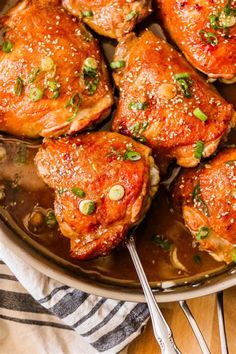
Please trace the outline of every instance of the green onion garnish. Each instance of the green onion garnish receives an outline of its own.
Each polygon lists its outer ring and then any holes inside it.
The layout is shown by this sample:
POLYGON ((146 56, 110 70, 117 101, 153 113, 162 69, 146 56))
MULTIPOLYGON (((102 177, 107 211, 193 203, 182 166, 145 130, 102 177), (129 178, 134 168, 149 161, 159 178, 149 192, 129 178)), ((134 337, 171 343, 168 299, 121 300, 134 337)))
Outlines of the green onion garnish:
POLYGON ((233 9, 231 7, 232 0, 228 0, 223 10, 225 15, 227 16, 230 15, 233 9))
POLYGON ((131 102, 128 107, 130 109, 136 112, 140 110, 146 110, 148 107, 148 102, 142 102, 136 101, 138 102, 131 102))
POLYGON ((40 71, 40 68, 36 67, 38 68, 33 68, 30 74, 29 75, 27 82, 29 83, 33 83, 37 77, 40 71))
POLYGON ((205 122, 208 118, 202 111, 200 108, 196 108, 193 112, 194 116, 203 122, 205 122))
POLYGON ((205 201, 201 198, 200 191, 200 182, 196 182, 198 183, 194 186, 192 194, 192 201, 195 202, 199 203, 200 207, 201 207, 204 214, 208 217, 209 217, 209 210, 207 205, 205 201))
POLYGON ((126 16, 126 20, 129 21, 130 21, 138 15, 137 11, 134 10, 132 11, 126 16))
POLYGON ((218 44, 218 40, 217 36, 213 33, 211 32, 207 32, 204 30, 200 30, 198 33, 202 41, 203 42, 207 44, 209 44, 213 46, 217 46, 218 44))
POLYGON ((83 67, 83 77, 85 84, 87 91, 88 89, 89 95, 93 95, 96 91, 99 83, 100 81, 98 71, 98 63, 96 59, 92 57, 89 57, 85 59, 83 67))
POLYGON ((196 143, 194 155, 196 159, 201 159, 204 149, 204 142, 200 141, 197 141, 196 143))
POLYGON ((13 43, 10 41, 5 41, 4 43, 3 41, 2 47, 2 51, 6 53, 10 53, 12 51, 13 47, 13 43))
POLYGON ((190 79, 190 74, 186 72, 182 72, 184 73, 178 73, 174 75, 174 77, 176 80, 183 79, 190 79))
POLYGON ((207 238, 209 235, 210 231, 209 227, 201 227, 199 231, 196 235, 197 240, 201 240, 207 238))
POLYGON ((47 215, 46 216, 46 223, 49 228, 53 228, 57 225, 57 221, 55 215, 53 211, 48 211, 47 215))
POLYGON ((137 161, 141 159, 141 155, 137 152, 135 151, 130 150, 126 151, 126 152, 124 156, 124 160, 137 161))
POLYGON ((196 200, 198 197, 200 193, 200 184, 198 181, 197 184, 194 186, 192 194, 192 201, 196 200))
POLYGON ((170 250, 172 244, 166 239, 161 235, 153 235, 152 238, 152 242, 156 245, 162 248, 163 250, 168 251, 170 250))
POLYGON ((210 23, 212 28, 216 30, 220 28, 218 23, 219 19, 219 16, 217 15, 212 14, 211 16, 210 14, 209 20, 210 18, 210 23))
POLYGON ((48 84, 48 89, 52 92, 53 92, 52 100, 53 99, 57 99, 60 95, 60 86, 57 81, 49 81, 48 84))
POLYGON ((114 61, 110 63, 111 70, 112 69, 119 69, 125 67, 125 61, 123 60, 116 60, 118 61, 114 61))
POLYGON ((146 141, 146 139, 142 134, 146 129, 148 125, 148 121, 144 121, 142 122, 138 122, 133 125, 129 126, 128 125, 128 129, 131 133, 133 138, 138 141, 142 143, 145 143, 146 141))
POLYGON ((98 77, 94 79, 90 82, 85 81, 86 87, 89 92, 89 95, 93 95, 96 91, 99 83, 100 81, 98 77))
POLYGON ((193 97, 192 96, 191 92, 189 88, 191 86, 192 82, 189 74, 185 72, 181 73, 179 73, 174 75, 175 80, 178 82, 181 89, 185 97, 189 98, 193 97))
POLYGON ((84 200, 82 201, 81 201, 79 205, 79 209, 83 215, 89 215, 93 214, 94 210, 95 212, 96 207, 96 203, 94 201, 90 200, 84 200))
POLYGON ((66 103, 66 107, 79 107, 81 103, 81 97, 79 93, 74 93, 71 97, 67 104, 66 103))
POLYGON ((88 18, 92 18, 93 16, 93 11, 89 10, 86 10, 82 12, 82 16, 88 18))
POLYGON ((73 194, 74 194, 80 198, 84 198, 86 195, 84 191, 77 187, 73 187, 71 190, 73 194))
POLYGON ((31 88, 30 90, 29 99, 30 97, 31 101, 36 102, 42 99, 43 98, 43 94, 44 94, 42 89, 35 87, 31 88))
POLYGON ((18 76, 15 82, 14 91, 16 96, 21 96, 21 95, 23 91, 24 84, 23 80, 19 77, 18 76))

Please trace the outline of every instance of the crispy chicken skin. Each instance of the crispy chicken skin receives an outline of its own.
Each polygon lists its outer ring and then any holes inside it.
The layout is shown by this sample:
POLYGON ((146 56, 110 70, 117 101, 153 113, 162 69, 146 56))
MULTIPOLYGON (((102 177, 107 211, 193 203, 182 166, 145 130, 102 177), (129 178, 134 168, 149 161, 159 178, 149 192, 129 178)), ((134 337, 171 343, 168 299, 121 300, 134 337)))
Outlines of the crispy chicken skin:
POLYGON ((4 39, 6 46, 12 45, 12 49, 8 52, 0 49, 0 130, 11 134, 33 138, 41 136, 48 137, 82 130, 105 118, 109 114, 113 101, 112 92, 109 84, 108 73, 96 40, 91 35, 78 20, 67 14, 64 9, 57 5, 58 1, 32 0, 24 0, 11 10, 1 21, 6 30, 4 39))
POLYGON ((136 24, 151 13, 151 0, 96 0, 63 0, 63 4, 66 9, 74 15, 82 17, 85 23, 89 25, 92 29, 101 35, 113 38, 118 38, 133 30, 136 24))
POLYGON ((151 198, 155 194, 159 180, 159 173, 150 154, 151 150, 147 147, 119 134, 110 132, 97 132, 74 137, 68 137, 56 139, 46 139, 36 156, 36 162, 39 172, 45 183, 55 190, 55 214, 62 234, 71 239, 71 256, 80 259, 85 259, 107 254, 123 240, 129 228, 141 220, 150 204, 151 198))
POLYGON ((184 171, 176 181, 173 192, 173 197, 177 206, 181 206, 185 223, 199 244, 200 249, 209 252, 217 261, 224 261, 228 263, 236 259, 236 248, 233 247, 236 245, 236 148, 229 148, 224 150, 215 157, 207 164, 195 169, 184 171))
POLYGON ((206 157, 211 155, 216 149, 221 139, 229 130, 234 123, 232 119, 234 113, 232 106, 221 97, 212 86, 208 85, 180 54, 173 49, 169 44, 155 36, 151 31, 145 31, 140 37, 136 37, 133 33, 126 36, 119 44, 116 50, 114 61, 125 61, 125 66, 114 73, 114 79, 120 90, 120 97, 112 128, 116 131, 130 136, 145 143, 157 153, 159 159, 164 161, 175 158, 180 166, 193 167, 199 163, 201 156, 206 157), (205 144, 201 155, 196 154, 197 146, 201 142, 205 144), (202 116, 205 121, 201 121, 202 116))
POLYGON ((185 1, 175 0, 155 0, 158 6, 158 10, 163 24, 169 34, 183 52, 186 57, 193 66, 207 75, 212 78, 222 78, 230 83, 236 81, 236 17, 235 13, 236 9, 236 1, 223 0, 189 0, 185 1))

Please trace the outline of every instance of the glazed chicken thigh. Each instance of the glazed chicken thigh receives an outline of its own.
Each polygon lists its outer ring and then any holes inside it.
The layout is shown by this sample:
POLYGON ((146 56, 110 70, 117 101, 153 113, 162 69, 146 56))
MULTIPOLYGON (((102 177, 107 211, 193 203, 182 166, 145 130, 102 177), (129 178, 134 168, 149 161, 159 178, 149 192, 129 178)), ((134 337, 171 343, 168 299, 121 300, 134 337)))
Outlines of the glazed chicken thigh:
POLYGON ((196 169, 193 169, 183 172, 176 182, 173 192, 174 201, 177 205, 182 207, 182 211, 185 224, 199 244, 200 249, 209 252, 217 261, 224 261, 228 263, 233 260, 236 261, 236 164, 236 148, 228 148, 221 152, 208 163, 196 169))
POLYGON ((60 1, 53 0, 49 1, 41 0, 24 0, 11 10, 1 21, 6 30, 3 44, 0 51, 0 130, 11 134, 33 138, 41 136, 52 136, 80 131, 91 126, 108 115, 113 102, 112 93, 109 83, 107 70, 96 40, 92 36, 78 20, 67 14, 65 10, 56 4, 60 1))
POLYGON ((80 16, 86 24, 87 24, 94 30, 101 35, 107 36, 113 38, 118 38, 133 30, 136 24, 151 13, 151 0, 95 0, 63 0, 64 7, 75 16, 80 16))
POLYGON ((76 258, 85 259, 107 254, 124 239, 129 228, 140 221, 144 216, 157 189, 159 178, 158 170, 151 155, 151 150, 147 147, 117 133, 105 132, 97 132, 73 137, 54 139, 46 139, 36 156, 36 162, 39 172, 45 183, 55 191, 55 214, 62 234, 71 239, 71 255, 76 258))
POLYGON ((151 31, 145 31, 140 37, 136 37, 133 33, 126 36, 119 44, 116 50, 114 60, 110 65, 115 68, 114 75, 115 81, 120 90, 120 97, 112 128, 116 131, 131 136, 135 139, 146 144, 154 150, 158 157, 158 161, 166 161, 175 158, 180 166, 192 167, 197 165, 202 157, 210 156, 216 149, 220 141, 227 133, 234 124, 233 118, 234 114, 232 106, 221 97, 212 86, 208 85, 180 54, 173 49, 169 44, 157 37, 151 31))
POLYGON ((185 1, 175 0, 156 0, 158 7, 158 12, 165 28, 172 38, 183 52, 192 65, 212 78, 221 78, 227 83, 231 83, 236 81, 236 0, 189 0, 185 1))

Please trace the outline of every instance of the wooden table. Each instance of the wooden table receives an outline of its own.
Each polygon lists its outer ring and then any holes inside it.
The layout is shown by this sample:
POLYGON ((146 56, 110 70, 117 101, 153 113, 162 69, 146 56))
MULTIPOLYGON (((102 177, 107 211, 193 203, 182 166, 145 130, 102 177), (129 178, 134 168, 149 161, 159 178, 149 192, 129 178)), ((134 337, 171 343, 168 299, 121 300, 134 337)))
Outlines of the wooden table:
MULTIPOLYGON (((212 354, 221 354, 217 317, 216 300, 216 295, 211 295, 205 297, 189 300, 188 304, 206 340, 212 354)), ((189 325, 182 311, 177 303, 170 303, 166 304, 161 304, 162 311, 173 332, 177 345, 183 354, 200 354, 202 353, 200 349, 189 325)), ((224 291, 224 309, 228 343, 230 354, 236 354, 236 328, 235 324, 236 312, 236 287, 224 291)), ((128 348, 127 353, 130 354, 159 354, 160 352, 158 345, 155 340, 150 320, 144 331, 128 348)))

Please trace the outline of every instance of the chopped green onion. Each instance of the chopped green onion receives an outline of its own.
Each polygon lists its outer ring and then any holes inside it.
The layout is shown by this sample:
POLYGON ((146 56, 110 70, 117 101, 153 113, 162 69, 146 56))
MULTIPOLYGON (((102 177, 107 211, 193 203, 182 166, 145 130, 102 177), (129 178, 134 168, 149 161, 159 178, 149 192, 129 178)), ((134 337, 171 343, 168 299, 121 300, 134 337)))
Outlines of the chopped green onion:
POLYGON ((139 110, 146 110, 148 107, 148 102, 142 102, 136 101, 138 102, 131 102, 128 107, 130 109, 136 112, 139 110))
POLYGON ((186 72, 182 72, 184 73, 178 73, 174 75, 174 77, 176 80, 183 79, 190 79, 190 74, 186 72))
POLYGON ((227 29, 234 26, 236 23, 236 16, 232 14, 228 15, 226 15, 223 13, 222 13, 219 20, 222 25, 224 29, 227 29))
POLYGON ((211 27, 216 30, 220 28, 218 23, 219 21, 219 15, 217 15, 211 14, 209 18, 210 20, 211 27))
POLYGON ((12 51, 13 47, 13 43, 10 41, 5 41, 4 43, 3 41, 2 47, 2 51, 6 53, 10 53, 12 51))
POLYGON ((108 195, 110 200, 115 201, 119 201, 123 198, 125 194, 125 190, 123 186, 121 185, 116 185, 112 187, 111 188, 108 195))
POLYGON ((191 91, 190 91, 189 87, 192 83, 191 78, 189 73, 183 72, 184 73, 179 73, 174 75, 175 80, 179 83, 181 89, 185 97, 190 98, 192 97, 191 91))
POLYGON ((84 198, 86 195, 84 191, 77 187, 73 187, 71 191, 73 191, 71 192, 80 198, 84 198))
POLYGON ((199 255, 197 254, 193 256, 193 259, 196 264, 201 264, 202 262, 202 257, 199 255))
POLYGON ((96 70, 98 68, 98 64, 96 59, 92 57, 89 57, 85 59, 84 64, 85 69, 86 67, 90 69, 96 70))
POLYGON ((202 111, 200 108, 196 108, 193 112, 194 116, 203 122, 205 122, 208 118, 202 111))
POLYGON ((208 218, 209 216, 209 210, 207 205, 205 201, 201 198, 200 191, 200 184, 198 181, 197 184, 194 186, 192 194, 192 201, 200 204, 200 206, 202 209, 204 213, 208 218))
POLYGON ((46 216, 46 223, 49 228, 53 228, 57 225, 57 221, 55 215, 53 211, 48 211, 47 215, 46 216))
POLYGON ((200 141, 197 141, 196 143, 194 155, 196 159, 201 159, 202 155, 203 155, 204 147, 204 142, 200 141))
POLYGON ((21 95, 23 91, 24 84, 23 80, 19 77, 18 76, 15 82, 14 91, 16 96, 21 96, 21 95))
POLYGON ((179 79, 178 81, 181 89, 182 89, 183 92, 185 97, 190 98, 192 97, 192 95, 189 89, 189 83, 184 79, 179 79))
POLYGON ((52 99, 57 99, 60 95, 60 85, 55 81, 49 81, 48 84, 48 89, 52 92, 54 93, 52 97, 52 99))
POLYGON ((118 61, 114 61, 110 63, 111 70, 112 69, 120 69, 126 66, 124 65, 126 64, 124 60, 116 60, 118 61))
POLYGON ((86 88, 88 90, 89 94, 89 95, 93 95, 96 91, 99 83, 100 81, 97 69, 98 68, 98 64, 95 58, 91 57, 89 57, 85 59, 83 69, 83 75, 86 88))
POLYGON ((82 11, 82 16, 88 18, 92 18, 93 16, 93 11, 89 10, 84 10, 86 11, 82 11))
POLYGON ((218 40, 217 36, 213 33, 211 32, 207 32, 204 30, 200 30, 198 33, 202 41, 207 44, 211 44, 213 46, 217 46, 218 44, 218 40))
POLYGON ((36 102, 42 99, 43 98, 43 94, 44 94, 42 89, 35 87, 31 88, 30 90, 29 99, 30 97, 31 101, 36 102))
POLYGON ((223 10, 225 15, 227 16, 230 15, 233 9, 231 7, 232 0, 228 0, 223 10))
POLYGON ((71 97, 69 101, 67 102, 66 107, 71 107, 76 108, 74 107, 79 107, 82 101, 81 97, 79 93, 74 93, 71 97))
POLYGON ((169 251, 172 245, 170 242, 161 235, 153 235, 152 238, 152 242, 156 245, 162 248, 163 250, 168 251, 169 251))
POLYGON ((40 71, 40 68, 33 68, 30 74, 29 75, 27 82, 29 83, 33 83, 37 77, 40 71))
POLYGON ((90 200, 83 200, 85 201, 81 201, 79 205, 79 209, 83 215, 89 215, 93 214, 94 210, 95 212, 96 207, 96 203, 94 201, 90 200))
POLYGON ((90 95, 92 95, 96 92, 98 85, 100 81, 99 78, 96 78, 90 82, 84 82, 86 83, 86 87, 88 90, 90 95))
POLYGON ((137 11, 133 10, 126 16, 126 20, 129 21, 130 21, 134 18, 137 17, 138 14, 137 11))
POLYGON ((194 186, 192 194, 192 201, 196 200, 198 197, 200 193, 200 184, 198 181, 197 184, 194 186))
POLYGON ((137 161, 141 159, 141 155, 137 152, 135 151, 130 150, 126 151, 126 152, 124 156, 124 160, 137 161))
POLYGON ((128 129, 131 133, 133 138, 138 141, 142 143, 145 143, 146 141, 146 139, 142 134, 146 129, 148 125, 148 121, 144 121, 142 122, 138 122, 133 125, 129 126, 128 125, 128 129))
POLYGON ((209 235, 210 231, 209 227, 201 227, 199 231, 196 236, 197 240, 201 240, 207 238, 209 235))

